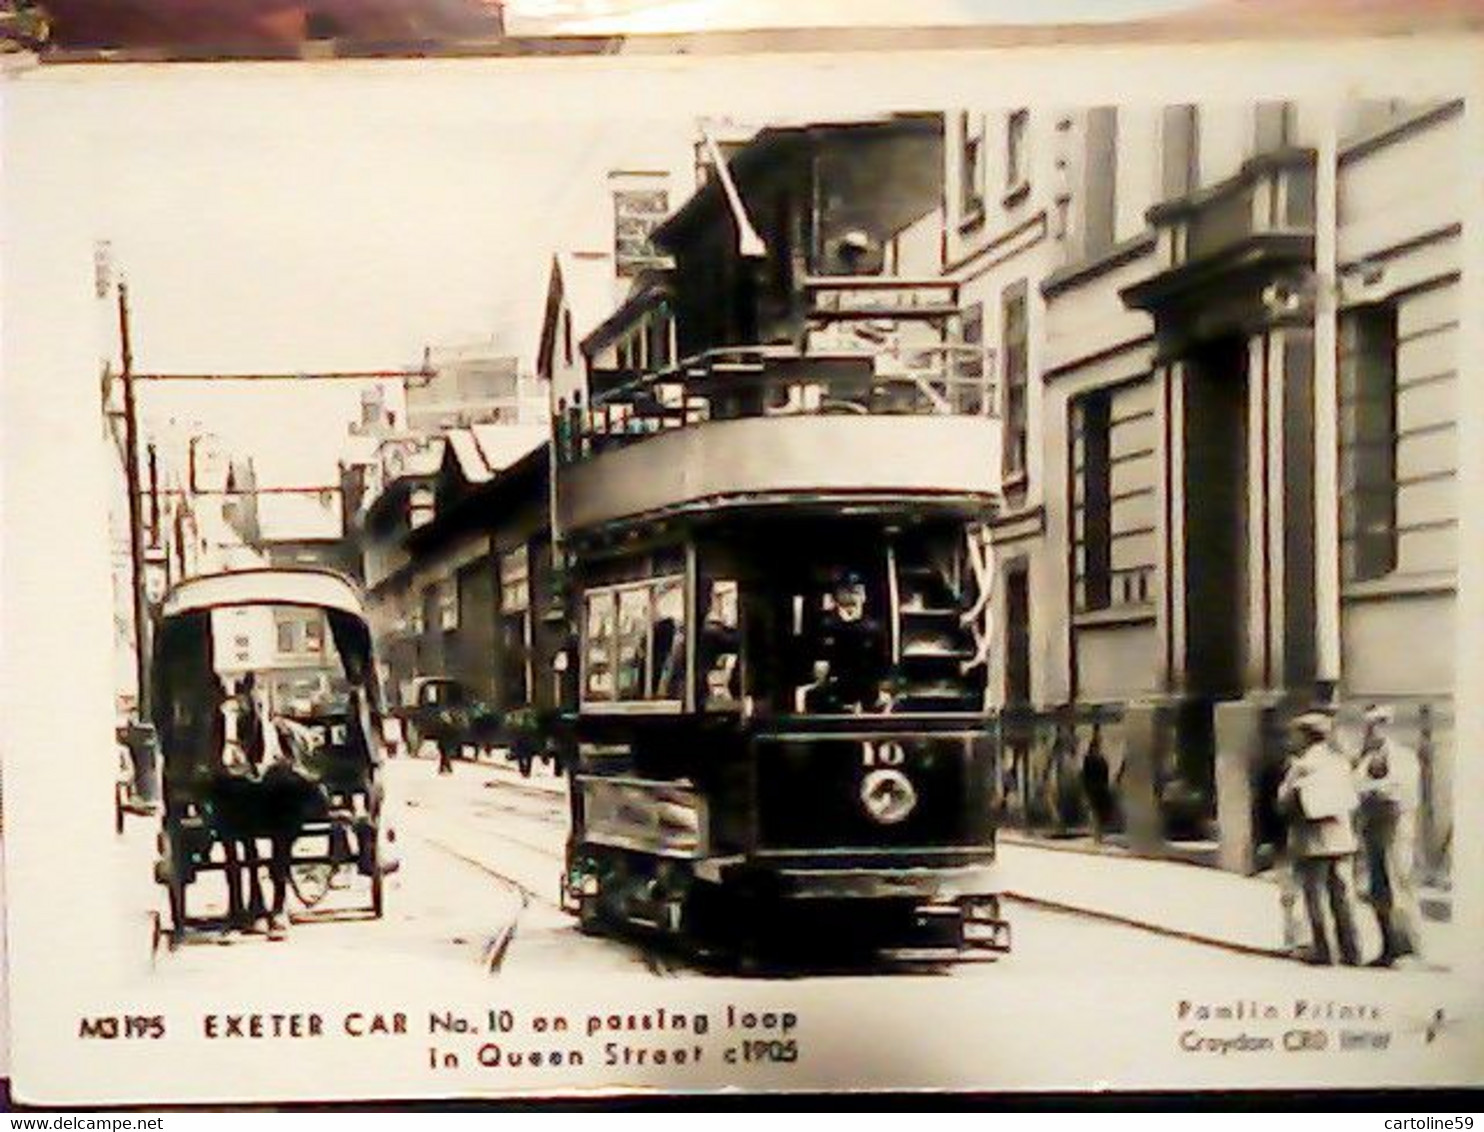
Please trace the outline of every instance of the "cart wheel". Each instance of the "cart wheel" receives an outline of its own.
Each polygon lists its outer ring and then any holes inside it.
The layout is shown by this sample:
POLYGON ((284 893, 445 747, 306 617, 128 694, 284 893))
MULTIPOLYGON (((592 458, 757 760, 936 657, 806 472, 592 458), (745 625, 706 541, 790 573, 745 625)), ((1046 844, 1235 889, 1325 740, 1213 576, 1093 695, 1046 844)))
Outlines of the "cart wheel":
POLYGON ((184 939, 186 927, 186 885, 177 872, 173 870, 167 884, 171 919, 168 943, 169 949, 173 951, 184 939))
POLYGON ((331 889, 336 877, 343 866, 336 862, 307 862, 294 865, 290 872, 290 884, 298 900, 307 908, 312 908, 322 901, 331 889))
POLYGON ((166 888, 169 912, 168 945, 172 951, 184 939, 187 922, 187 870, 182 847, 178 834, 171 832, 163 835, 160 843, 161 858, 157 863, 156 877, 166 888))
POLYGON ((379 823, 374 822, 360 828, 357 833, 358 838, 368 838, 366 856, 371 887, 371 910, 373 918, 380 919, 384 916, 385 892, 385 879, 381 849, 379 823))

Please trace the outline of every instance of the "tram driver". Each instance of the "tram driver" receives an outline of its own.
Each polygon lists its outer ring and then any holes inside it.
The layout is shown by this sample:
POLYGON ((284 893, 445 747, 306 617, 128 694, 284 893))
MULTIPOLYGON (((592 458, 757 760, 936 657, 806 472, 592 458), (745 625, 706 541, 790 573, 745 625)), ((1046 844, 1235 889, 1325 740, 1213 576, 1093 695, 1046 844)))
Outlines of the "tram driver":
POLYGON ((818 640, 817 658, 813 666, 813 683, 800 690, 799 697, 803 711, 858 714, 886 710, 890 705, 885 691, 888 647, 887 628, 870 610, 865 580, 852 570, 838 574, 832 592, 832 601, 823 612, 818 640))

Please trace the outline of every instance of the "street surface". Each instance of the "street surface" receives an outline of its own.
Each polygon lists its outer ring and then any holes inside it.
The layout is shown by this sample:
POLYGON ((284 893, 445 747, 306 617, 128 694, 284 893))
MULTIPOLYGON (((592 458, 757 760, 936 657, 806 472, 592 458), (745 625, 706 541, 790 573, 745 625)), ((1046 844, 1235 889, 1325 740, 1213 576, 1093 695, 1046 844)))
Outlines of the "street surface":
MULTIPOLYGON (((650 973, 659 978, 689 978, 716 973, 680 955, 628 940, 584 936, 558 904, 558 885, 568 824, 565 780, 542 775, 526 780, 506 763, 458 761, 453 775, 439 776, 432 758, 398 758, 387 764, 388 805, 402 867, 388 879, 384 919, 370 919, 368 883, 351 870, 314 910, 297 910, 287 939, 273 942, 260 935, 199 933, 173 952, 161 945, 153 959, 156 975, 186 980, 250 977, 278 969, 289 951, 295 963, 333 970, 349 960, 362 970, 394 970, 399 980, 423 970, 585 976, 650 973)), ((934 967, 931 975, 974 978, 1066 973, 1069 956, 1097 956, 1097 970, 1111 979, 1164 970, 1188 975, 1274 976, 1290 962, 1223 949, 1087 916, 1011 903, 1006 909, 1015 936, 1012 953, 996 960, 934 967)), ((129 893, 141 950, 150 947, 145 911, 163 907, 163 893, 150 877, 156 819, 132 817, 119 843, 120 890, 129 893)), ((220 876, 210 873, 190 889, 191 915, 210 915, 225 902, 220 876)))

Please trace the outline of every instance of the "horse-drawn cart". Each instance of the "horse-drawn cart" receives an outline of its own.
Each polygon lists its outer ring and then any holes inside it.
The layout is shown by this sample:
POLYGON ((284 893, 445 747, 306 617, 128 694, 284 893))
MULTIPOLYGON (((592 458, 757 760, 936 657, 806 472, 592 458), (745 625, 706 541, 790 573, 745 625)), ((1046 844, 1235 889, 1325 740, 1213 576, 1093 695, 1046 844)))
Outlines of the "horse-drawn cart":
POLYGON ((266 917, 270 939, 283 931, 288 889, 306 906, 320 902, 343 872, 353 871, 368 879, 370 915, 383 913, 385 875, 394 870, 384 804, 382 735, 371 638, 358 589, 330 570, 266 568, 187 579, 164 598, 152 660, 153 712, 163 765, 163 815, 154 874, 168 895, 168 924, 160 925, 173 947, 195 926, 252 929, 266 917), (225 884, 213 914, 192 916, 186 904, 194 882, 209 873, 222 873, 225 884), (260 871, 265 866, 273 892, 272 908, 263 902, 260 871))

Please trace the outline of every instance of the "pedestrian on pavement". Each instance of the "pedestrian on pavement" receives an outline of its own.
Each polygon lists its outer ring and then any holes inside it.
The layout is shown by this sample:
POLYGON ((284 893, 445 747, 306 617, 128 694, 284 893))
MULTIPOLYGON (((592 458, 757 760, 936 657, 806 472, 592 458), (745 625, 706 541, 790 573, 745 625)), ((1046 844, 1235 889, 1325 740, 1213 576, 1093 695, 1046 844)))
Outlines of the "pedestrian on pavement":
POLYGON ((1094 721, 1092 734, 1082 760, 1081 775, 1094 841, 1100 843, 1113 820, 1116 810, 1116 800, 1113 790, 1109 763, 1102 752, 1101 733, 1101 724, 1094 721))
POLYGON ((1352 966, 1360 961, 1348 879, 1350 863, 1358 848, 1352 824, 1358 801, 1353 783, 1351 763, 1333 744, 1331 719, 1322 712, 1308 712, 1296 718, 1291 725, 1292 743, 1288 765, 1278 789, 1278 804, 1289 820, 1289 845, 1304 897, 1313 941, 1306 961, 1324 966, 1334 962, 1326 916, 1326 904, 1334 925, 1334 934, 1342 963, 1352 966))
POLYGON ((1391 967, 1404 958, 1421 956, 1421 912, 1414 875, 1414 856, 1420 783, 1420 763, 1416 751, 1393 738, 1394 712, 1387 706, 1372 705, 1365 711, 1363 736, 1356 762, 1356 784, 1360 801, 1358 827, 1368 883, 1368 896, 1381 930, 1382 950, 1371 966, 1391 967))

